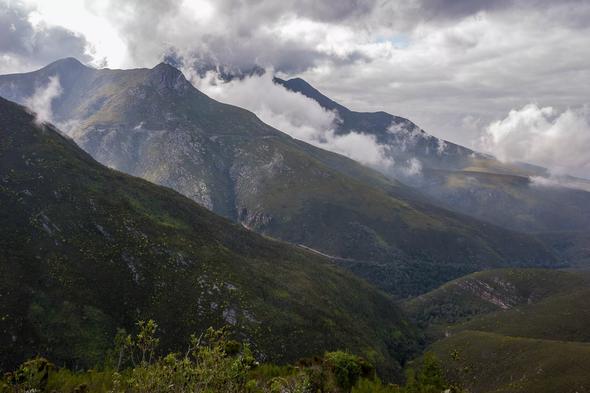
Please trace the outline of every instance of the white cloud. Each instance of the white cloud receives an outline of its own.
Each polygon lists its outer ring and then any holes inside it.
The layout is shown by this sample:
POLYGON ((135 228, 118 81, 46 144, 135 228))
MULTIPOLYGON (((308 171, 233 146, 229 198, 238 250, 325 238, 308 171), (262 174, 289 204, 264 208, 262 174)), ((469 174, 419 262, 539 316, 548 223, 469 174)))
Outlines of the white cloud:
POLYGON ((590 178, 590 113, 587 107, 576 109, 570 109, 560 112, 551 107, 540 107, 535 104, 529 104, 519 109, 511 110, 505 119, 491 123, 486 129, 481 141, 481 148, 505 161, 516 161, 527 162, 548 167, 553 173, 562 174, 568 173, 583 177, 590 178))
POLYGON ((421 175, 422 171, 422 163, 416 158, 411 158, 409 161, 407 166, 401 166, 397 168, 402 174, 406 176, 413 177, 421 175))
MULTIPOLYGON (((152 67, 171 49, 184 60, 197 57, 240 69, 256 64, 302 77, 329 96, 354 110, 385 111, 411 119, 431 134, 471 147, 479 141, 481 126, 505 115, 510 110, 534 101, 561 111, 588 103, 587 87, 590 83, 590 2, 577 0, 550 1, 546 0, 414 0, 401 2, 368 0, 287 0, 279 2, 272 0, 84 0, 25 0, 25 4, 38 8, 35 19, 49 26, 60 26, 83 35, 88 42, 80 41, 78 47, 94 48, 95 65, 105 56, 110 67, 152 67)), ((0 71, 30 70, 31 65, 0 48, 0 71)), ((0 23, 0 42, 13 47, 11 21, 0 23)), ((43 41, 32 54, 43 64, 51 39, 43 41)), ((68 46, 61 44, 51 47, 51 52, 68 46)), ((74 48, 59 53, 75 54, 74 48)), ((16 31, 28 31, 15 24, 16 31)))
POLYGON ((569 176, 549 175, 551 176, 531 176, 529 179, 532 186, 539 187, 561 188, 564 187, 568 188, 581 190, 590 192, 590 181, 584 179, 576 178, 569 176))
POLYGON ((215 73, 209 72, 205 78, 199 78, 190 69, 185 71, 196 87, 213 98, 218 100, 245 108, 253 112, 264 122, 292 136, 321 148, 341 154, 360 162, 375 167, 384 168, 393 164, 391 160, 385 157, 385 152, 383 146, 379 145, 372 136, 354 132, 344 135, 337 135, 334 131, 335 113, 325 110, 313 100, 298 93, 292 92, 279 85, 273 84, 271 72, 225 83, 218 80, 215 73))
MULTIPOLYGON (((406 31, 396 31, 407 41, 407 45, 395 46, 392 39, 374 43, 375 35, 356 34, 347 45, 367 55, 369 61, 332 65, 328 64, 307 70, 301 76, 329 96, 352 109, 371 111, 383 110, 411 119, 431 134, 471 147, 475 146, 480 130, 462 119, 481 119, 485 124, 515 108, 535 101, 561 110, 589 103, 586 88, 590 81, 590 48, 587 37, 590 33, 590 23, 573 24, 570 20, 590 16, 590 2, 580 2, 566 6, 557 2, 538 8, 514 7, 507 10, 482 12, 442 22, 427 21, 409 26, 406 31)), ((387 37, 396 37, 396 32, 393 26, 387 37)))
POLYGON ((26 106, 30 108, 36 115, 36 121, 40 123, 47 122, 52 122, 53 117, 52 112, 52 103, 55 98, 62 94, 63 91, 60 84, 59 78, 56 76, 51 76, 47 84, 44 86, 39 87, 34 91, 33 95, 24 100, 26 106))

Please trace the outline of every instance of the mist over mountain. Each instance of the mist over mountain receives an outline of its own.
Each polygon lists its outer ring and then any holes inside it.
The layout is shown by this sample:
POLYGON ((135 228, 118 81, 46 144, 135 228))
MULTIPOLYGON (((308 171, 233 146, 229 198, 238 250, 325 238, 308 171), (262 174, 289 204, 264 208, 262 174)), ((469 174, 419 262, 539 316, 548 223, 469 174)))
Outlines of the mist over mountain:
POLYGON ((389 170, 394 176, 407 178, 408 181, 415 175, 420 175, 421 169, 455 169, 464 167, 473 160, 480 159, 489 159, 490 157, 472 150, 438 138, 428 134, 410 120, 384 112, 361 113, 352 111, 325 96, 301 78, 285 80, 276 77, 274 81, 291 91, 301 94, 316 101, 322 108, 336 113, 336 132, 341 135, 356 132, 374 136, 378 144, 384 146, 386 156, 395 162, 389 170), (414 164, 420 167, 414 172, 406 170, 414 164))
MULTIPOLYGON (((374 167, 392 178, 401 180, 416 187, 443 207, 514 230, 530 232, 557 232, 570 231, 571 239, 578 238, 590 229, 590 181, 569 176, 552 175, 547 169, 530 164, 501 162, 495 158, 429 135, 409 120, 383 112, 365 113, 351 111, 322 94, 302 79, 283 80, 275 77, 276 82, 290 91, 301 94, 312 99, 325 109, 336 113, 335 127, 339 134, 360 133, 373 136, 389 157, 400 166, 374 167), (412 172, 406 169, 414 159, 419 170, 412 172)), ((589 254, 573 239, 568 254, 561 254, 572 263, 581 262, 586 263, 589 254)))
POLYGON ((590 393, 590 99, 590 2, 583 0, 421 0, 399 1, 357 0, 0 0, 0 393, 371 393, 590 393))

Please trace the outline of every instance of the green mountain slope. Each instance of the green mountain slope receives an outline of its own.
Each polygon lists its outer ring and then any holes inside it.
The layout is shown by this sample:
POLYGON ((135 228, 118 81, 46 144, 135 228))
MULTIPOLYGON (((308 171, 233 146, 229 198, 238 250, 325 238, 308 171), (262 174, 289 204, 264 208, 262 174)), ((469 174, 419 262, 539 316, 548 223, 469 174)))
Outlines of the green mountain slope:
POLYGON ((33 116, 16 104, 0 99, 0 345, 0 369, 6 369, 38 351, 61 364, 66 363, 73 367, 89 367, 99 362, 111 345, 117 327, 131 328, 137 319, 152 318, 160 323, 164 348, 183 349, 187 336, 210 326, 231 325, 240 339, 251 342, 259 359, 282 362, 321 353, 327 349, 345 348, 364 354, 392 375, 399 370, 399 362, 411 349, 413 332, 390 299, 364 282, 332 265, 327 259, 284 243, 268 240, 216 215, 169 189, 105 168, 50 126, 35 125, 33 116))
POLYGON ((499 269, 474 273, 452 281, 432 291, 407 301, 404 306, 410 315, 423 326, 434 325, 451 325, 482 315, 498 311, 509 310, 524 305, 529 305, 554 296, 569 293, 575 289, 582 289, 588 287, 590 283, 590 277, 577 273, 562 271, 539 269, 499 269))
POLYGON ((434 170, 425 172, 425 180, 418 187, 429 195, 433 196, 443 206, 510 229, 528 232, 569 232, 586 233, 590 228, 590 181, 579 179, 563 178, 542 183, 543 178, 517 167, 506 165, 489 165, 483 161, 477 161, 462 170, 450 171, 434 170))
POLYGON ((586 272, 572 272, 537 269, 502 269, 472 274, 453 281, 435 290, 407 302, 404 307, 422 327, 427 329, 427 337, 432 344, 429 349, 441 358, 450 377, 460 382, 474 392, 590 392, 590 379, 587 372, 590 366, 590 338, 587 327, 590 323, 590 275, 586 272))
POLYGON ((587 328, 590 322, 590 287, 587 283, 583 288, 576 288, 572 285, 563 290, 561 294, 556 294, 533 304, 528 304, 510 309, 503 312, 497 312, 475 318, 452 328, 451 332, 457 330, 471 330, 486 331, 511 336, 535 338, 564 341, 579 341, 590 342, 590 333, 587 328))
POLYGON ((543 340, 505 336, 491 333, 472 331, 465 331, 433 344, 431 350, 436 353, 447 369, 448 376, 454 380, 458 381, 472 393, 555 393, 583 393, 590 392, 590 379, 588 373, 590 366, 590 344, 586 343, 543 340))
POLYGON ((504 266, 548 266, 557 263, 553 253, 535 238, 502 229, 435 206, 410 188, 342 156, 322 150, 293 139, 261 122, 255 115, 242 109, 214 101, 195 89, 177 69, 163 63, 152 69, 122 70, 98 70, 86 67, 73 59, 64 59, 33 73, 0 76, 0 94, 22 102, 55 75, 59 78, 63 93, 53 101, 54 119, 64 124, 75 141, 101 163, 114 168, 172 188, 214 211, 263 234, 308 247, 327 255, 391 293, 403 296, 422 292, 463 274, 485 268, 504 266))

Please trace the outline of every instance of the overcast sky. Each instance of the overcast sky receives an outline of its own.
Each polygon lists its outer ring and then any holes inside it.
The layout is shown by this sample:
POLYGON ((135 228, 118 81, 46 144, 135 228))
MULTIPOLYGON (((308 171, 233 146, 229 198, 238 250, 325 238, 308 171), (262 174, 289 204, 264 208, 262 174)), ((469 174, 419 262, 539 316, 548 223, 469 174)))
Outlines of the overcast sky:
POLYGON ((411 119, 431 134, 512 159, 521 159, 555 167, 573 155, 581 156, 573 163, 565 163, 565 170, 583 175, 590 170, 590 139, 589 115, 590 95, 590 0, 327 0, 103 0, 0 0, 0 73, 29 71, 66 56, 73 56, 93 66, 114 68, 151 67, 170 54, 181 60, 185 71, 197 62, 215 62, 239 69, 248 69, 255 65, 270 69, 284 77, 301 76, 330 97, 355 110, 382 110, 411 119), (565 153, 547 152, 557 139, 562 150, 571 144, 577 145, 565 153))

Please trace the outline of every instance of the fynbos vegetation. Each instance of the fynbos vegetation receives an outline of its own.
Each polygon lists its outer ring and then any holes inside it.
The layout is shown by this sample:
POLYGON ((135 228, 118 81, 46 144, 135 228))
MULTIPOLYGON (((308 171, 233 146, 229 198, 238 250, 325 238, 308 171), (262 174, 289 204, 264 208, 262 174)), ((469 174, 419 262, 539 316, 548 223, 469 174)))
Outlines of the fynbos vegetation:
POLYGON ((441 365, 433 355, 426 355, 417 373, 410 368, 407 372, 407 381, 404 386, 382 383, 372 364, 360 357, 344 351, 327 352, 324 356, 301 360, 294 365, 281 366, 270 364, 258 364, 247 343, 240 343, 232 339, 228 328, 217 329, 210 328, 198 335, 191 335, 186 350, 182 353, 159 354, 158 325, 154 320, 137 322, 137 334, 127 334, 121 329, 117 334, 110 357, 101 369, 75 372, 65 368, 58 369, 45 358, 37 357, 24 363, 14 371, 6 373, 0 385, 0 393, 50 392, 69 393, 95 392, 100 393, 217 393, 359 393, 372 392, 395 393, 425 393, 456 392, 460 391, 445 381, 441 365))

